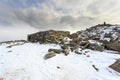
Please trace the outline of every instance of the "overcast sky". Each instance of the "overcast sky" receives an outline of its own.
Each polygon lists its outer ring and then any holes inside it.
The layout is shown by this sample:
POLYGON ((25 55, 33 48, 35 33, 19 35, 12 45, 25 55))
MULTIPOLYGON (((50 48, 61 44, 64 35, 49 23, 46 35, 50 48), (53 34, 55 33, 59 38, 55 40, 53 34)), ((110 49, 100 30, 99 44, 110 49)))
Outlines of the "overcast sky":
POLYGON ((84 29, 97 24, 102 23, 105 21, 109 23, 118 24, 120 23, 120 0, 0 0, 0 41, 8 40, 21 39, 25 39, 27 34, 36 32, 36 31, 52 29, 63 30, 68 30, 72 32, 78 31, 79 30, 84 29))

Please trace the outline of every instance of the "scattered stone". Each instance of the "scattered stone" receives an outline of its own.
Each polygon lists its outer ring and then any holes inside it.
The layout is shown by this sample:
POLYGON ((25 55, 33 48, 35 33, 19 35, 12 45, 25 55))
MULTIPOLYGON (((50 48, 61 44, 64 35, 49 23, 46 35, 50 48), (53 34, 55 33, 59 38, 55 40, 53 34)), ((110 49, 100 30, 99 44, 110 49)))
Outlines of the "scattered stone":
POLYGON ((56 56, 56 53, 52 52, 50 52, 44 56, 45 61, 46 60, 55 56, 56 56))
POLYGON ((75 53, 78 54, 82 54, 82 49, 78 48, 76 50, 75 48, 75 53))
POLYGON ((11 48, 13 46, 8 46, 5 48, 11 48))
POLYGON ((83 55, 86 55, 86 53, 83 53, 83 55))
POLYGON ((3 62, 0 63, 3 64, 3 62))
POLYGON ((81 45, 83 49, 88 48, 88 47, 90 43, 87 41, 83 41, 81 42, 80 43, 80 47, 81 45))
POLYGON ((90 57, 90 55, 86 55, 86 57, 90 57))
POLYGON ((50 49, 47 51, 52 52, 53 51, 54 52, 58 54, 59 54, 63 51, 60 49, 50 49))
POLYGON ((109 66, 111 68, 116 71, 120 73, 120 60, 119 58, 116 62, 109 66))
POLYGON ((70 50, 68 49, 64 49, 62 52, 67 56, 70 52, 70 50))
POLYGON ((89 51, 85 51, 85 53, 91 52, 89 51))
POLYGON ((7 52, 11 52, 13 51, 9 51, 7 52))
POLYGON ((58 67, 57 65, 57 69, 60 69, 59 65, 58 67))
POLYGON ((98 68, 97 69, 95 65, 92 65, 92 66, 98 73, 99 69, 98 68))
POLYGON ((70 46, 70 48, 72 52, 78 50, 79 49, 79 45, 77 44, 73 46, 70 46))

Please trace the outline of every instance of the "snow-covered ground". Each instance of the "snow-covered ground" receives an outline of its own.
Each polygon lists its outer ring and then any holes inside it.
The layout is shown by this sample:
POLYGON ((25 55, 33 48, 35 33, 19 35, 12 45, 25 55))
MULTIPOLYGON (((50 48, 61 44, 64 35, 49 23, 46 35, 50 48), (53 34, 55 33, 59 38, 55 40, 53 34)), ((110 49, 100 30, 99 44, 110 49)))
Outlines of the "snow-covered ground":
POLYGON ((115 62, 116 59, 120 58, 120 55, 116 54, 112 54, 115 52, 110 51, 106 51, 102 52, 89 50, 83 50, 84 55, 83 53, 82 55, 76 54, 72 52, 67 56, 61 53, 62 54, 56 54, 58 55, 54 57, 46 60, 43 59, 44 55, 48 53, 48 49, 51 48, 59 49, 60 47, 59 45, 53 44, 47 44, 29 43, 25 43, 25 44, 17 46, 10 47, 6 47, 10 44, 6 44, 0 45, 0 80, 120 80, 120 74, 109 68, 108 66, 115 62), (93 66, 93 65, 99 70, 97 71, 95 70, 93 66))

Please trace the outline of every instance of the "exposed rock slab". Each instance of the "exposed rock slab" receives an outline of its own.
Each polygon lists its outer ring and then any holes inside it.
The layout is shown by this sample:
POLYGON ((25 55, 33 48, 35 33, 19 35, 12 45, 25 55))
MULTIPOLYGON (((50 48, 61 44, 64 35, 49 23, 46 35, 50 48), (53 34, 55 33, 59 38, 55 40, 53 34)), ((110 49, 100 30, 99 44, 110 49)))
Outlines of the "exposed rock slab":
POLYGON ((120 73, 120 59, 118 59, 115 63, 109 66, 111 68, 116 71, 120 73))

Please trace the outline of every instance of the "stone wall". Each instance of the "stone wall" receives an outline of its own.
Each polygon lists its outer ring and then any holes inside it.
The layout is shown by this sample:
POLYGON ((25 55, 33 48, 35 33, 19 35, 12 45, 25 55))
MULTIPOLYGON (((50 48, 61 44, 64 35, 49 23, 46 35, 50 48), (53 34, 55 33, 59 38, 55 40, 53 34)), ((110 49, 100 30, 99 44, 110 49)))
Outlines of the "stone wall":
POLYGON ((27 40, 31 42, 37 42, 44 43, 48 42, 51 43, 55 43, 60 41, 64 39, 62 38, 69 36, 70 34, 70 32, 68 31, 57 31, 53 30, 49 30, 47 31, 43 31, 32 34, 30 34, 28 35, 28 39, 27 40))

